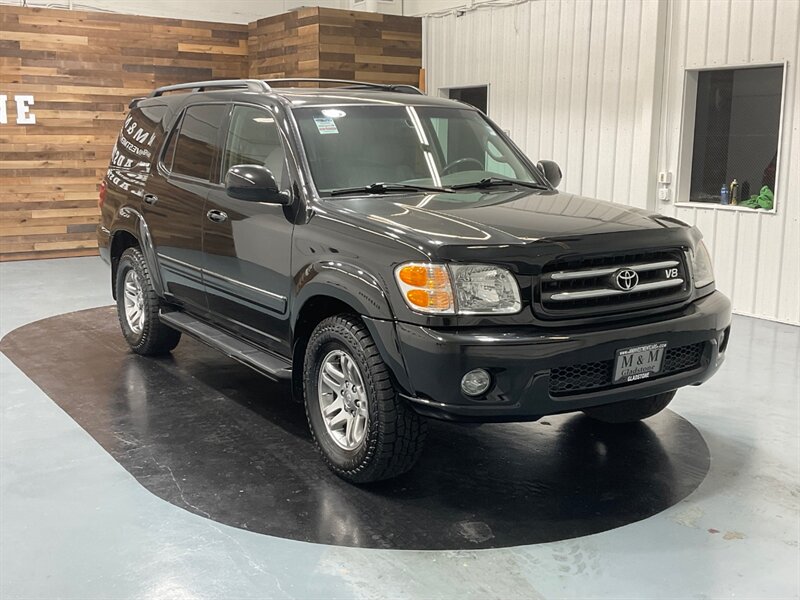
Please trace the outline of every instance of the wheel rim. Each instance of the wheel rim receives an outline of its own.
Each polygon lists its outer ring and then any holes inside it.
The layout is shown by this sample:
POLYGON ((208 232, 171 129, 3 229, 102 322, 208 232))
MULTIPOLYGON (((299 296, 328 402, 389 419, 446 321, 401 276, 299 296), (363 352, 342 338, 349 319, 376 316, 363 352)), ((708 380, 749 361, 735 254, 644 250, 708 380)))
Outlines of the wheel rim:
POLYGON ((143 291, 139 277, 134 269, 130 269, 125 274, 123 291, 125 315, 128 326, 132 332, 138 335, 142 333, 145 319, 144 300, 144 296, 143 291))
POLYGON ((340 447, 346 450, 353 450, 359 446, 366 435, 368 419, 368 399, 360 371, 353 357, 343 350, 335 350, 328 353, 321 363, 318 379, 318 400, 324 424, 331 439, 340 447))

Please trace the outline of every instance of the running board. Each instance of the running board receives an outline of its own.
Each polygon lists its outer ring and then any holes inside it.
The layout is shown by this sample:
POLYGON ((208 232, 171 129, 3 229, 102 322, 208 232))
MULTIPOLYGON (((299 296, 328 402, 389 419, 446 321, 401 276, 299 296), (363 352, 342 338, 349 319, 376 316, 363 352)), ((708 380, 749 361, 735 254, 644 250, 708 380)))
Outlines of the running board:
POLYGON ((229 357, 275 380, 291 380, 292 368, 291 363, 285 359, 267 351, 262 350, 223 331, 214 326, 199 320, 183 312, 174 311, 172 312, 161 312, 159 316, 161 321, 173 328, 189 335, 203 343, 223 353, 229 357))

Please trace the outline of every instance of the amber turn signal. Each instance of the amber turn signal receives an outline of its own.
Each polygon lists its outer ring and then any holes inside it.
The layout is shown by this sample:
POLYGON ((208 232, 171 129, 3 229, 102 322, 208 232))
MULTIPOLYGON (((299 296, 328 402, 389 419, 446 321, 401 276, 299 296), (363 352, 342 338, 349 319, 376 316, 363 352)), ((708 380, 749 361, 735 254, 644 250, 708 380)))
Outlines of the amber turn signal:
POLYGON ((431 265, 409 264, 399 268, 397 273, 401 282, 413 287, 432 289, 439 289, 449 286, 449 275, 445 267, 441 265, 431 265))
POLYGON ((395 272, 398 283, 408 306, 412 309, 420 312, 440 314, 454 312, 454 305, 452 289, 448 269, 443 265, 438 265, 422 263, 408 263, 397 268, 395 272))
POLYGON ((428 277, 428 268, 420 265, 407 265, 398 269, 398 276, 400 280, 410 286, 421 287, 426 285, 428 277))

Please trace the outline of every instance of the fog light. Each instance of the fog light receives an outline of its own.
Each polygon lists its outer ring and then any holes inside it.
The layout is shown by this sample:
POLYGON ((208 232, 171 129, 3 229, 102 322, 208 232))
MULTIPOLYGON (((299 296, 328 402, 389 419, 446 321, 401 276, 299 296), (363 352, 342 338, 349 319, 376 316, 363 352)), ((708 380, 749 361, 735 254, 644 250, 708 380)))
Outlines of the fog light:
POLYGON ((461 388, 464 393, 469 396, 479 396, 485 393, 490 387, 492 380, 490 373, 483 369, 475 369, 465 374, 461 382, 461 388))

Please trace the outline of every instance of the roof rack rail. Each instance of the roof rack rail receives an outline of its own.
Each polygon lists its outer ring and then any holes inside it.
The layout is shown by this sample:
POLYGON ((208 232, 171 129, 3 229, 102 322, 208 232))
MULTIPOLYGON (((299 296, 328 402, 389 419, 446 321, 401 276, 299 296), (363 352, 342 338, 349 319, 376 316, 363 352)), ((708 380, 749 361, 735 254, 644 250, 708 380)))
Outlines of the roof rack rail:
POLYGON ((166 92, 182 90, 190 90, 198 92, 207 91, 214 88, 223 89, 230 89, 245 88, 249 91, 262 92, 270 92, 271 88, 263 80, 249 79, 243 79, 237 80, 216 80, 192 82, 165 86, 160 87, 151 92, 148 97, 157 97, 161 96, 166 92))
POLYGON ((266 84, 303 83, 301 82, 316 83, 330 83, 339 84, 338 87, 346 89, 380 89, 386 91, 424 95, 424 94, 418 87, 408 84, 386 84, 349 80, 321 78, 277 78, 264 80, 266 84))

